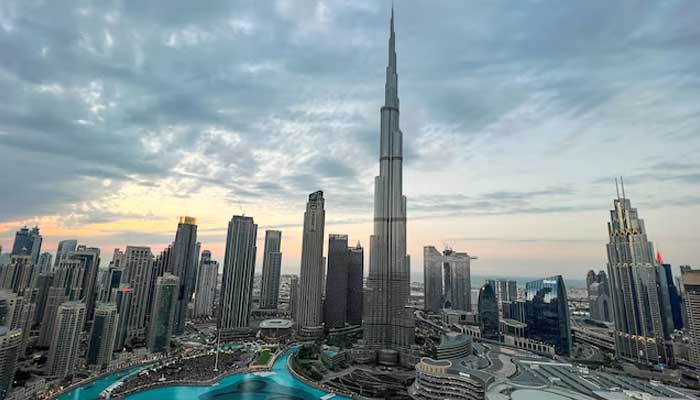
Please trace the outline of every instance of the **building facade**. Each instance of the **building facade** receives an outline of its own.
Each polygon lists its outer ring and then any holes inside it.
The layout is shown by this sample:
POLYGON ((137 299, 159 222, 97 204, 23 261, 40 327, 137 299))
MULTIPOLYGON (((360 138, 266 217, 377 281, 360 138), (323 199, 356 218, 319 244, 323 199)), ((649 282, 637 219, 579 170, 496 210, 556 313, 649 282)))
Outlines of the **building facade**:
POLYGON ((684 306, 686 314, 687 331, 690 339, 689 350, 689 361, 695 366, 700 368, 700 269, 693 269, 688 266, 681 266, 681 282, 683 289, 684 306))
POLYGON ((481 334, 483 339, 495 340, 499 339, 499 310, 495 287, 490 282, 486 282, 480 289, 478 299, 478 311, 479 325, 481 329, 481 334))
POLYGON ((174 326, 176 322, 174 318, 177 306, 181 278, 166 272, 163 276, 157 279, 153 299, 153 313, 151 317, 148 333, 148 338, 147 345, 150 352, 157 353, 165 353, 169 352, 170 346, 170 339, 174 331, 174 326))
POLYGON ((567 296, 563 278, 559 275, 526 283, 526 330, 528 339, 546 343, 554 346, 558 355, 569 356, 572 348, 571 330, 567 296))
POLYGON ((607 246, 608 268, 615 326, 616 357, 647 366, 672 363, 672 353, 667 342, 670 338, 669 328, 672 324, 672 319, 665 274, 655 259, 652 242, 648 241, 644 222, 639 216, 637 210, 625 196, 623 187, 622 196, 614 200, 614 208, 610 212, 611 219, 608 224, 609 240, 607 246))
POLYGON ((85 304, 76 301, 72 301, 61 304, 58 308, 55 317, 53 334, 49 350, 48 360, 45 368, 47 375, 61 379, 74 374, 79 354, 80 337, 84 325, 86 312, 85 304))
POLYGON ((386 349, 403 352, 415 343, 414 332, 415 321, 412 312, 406 308, 410 297, 410 259, 406 252, 406 198, 403 194, 402 176, 403 172, 403 135, 399 126, 398 78, 395 45, 394 19, 392 10, 389 43, 389 58, 386 70, 385 102, 381 110, 379 173, 374 182, 374 213, 373 234, 370 238, 369 272, 364 313, 364 339, 369 348, 379 350, 386 349))
POLYGON ((297 334, 303 337, 317 337, 323 335, 323 305, 322 301, 324 280, 324 267, 323 250, 325 219, 325 213, 323 191, 317 191, 309 195, 304 216, 300 277, 299 282, 299 291, 297 317, 297 334))
POLYGON ((61 261, 62 261, 66 258, 76 250, 78 244, 77 240, 73 239, 69 239, 67 240, 63 240, 58 243, 55 260, 54 266, 57 268, 61 261))
POLYGON ((265 239, 261 288, 260 301, 260 309, 277 309, 278 305, 280 283, 281 263, 282 256, 281 249, 281 240, 282 232, 277 230, 267 230, 265 234, 265 239))
POLYGON ((122 281, 130 287, 133 291, 132 298, 130 303, 131 309, 129 313, 129 322, 127 328, 127 341, 136 338, 141 339, 145 339, 147 325, 147 321, 146 317, 149 306, 151 287, 151 278, 153 271, 154 259, 150 247, 131 246, 127 246, 123 256, 123 266, 124 270, 122 281))
POLYGON ((290 315, 292 319, 296 321, 298 308, 299 286, 299 281, 298 276, 294 275, 290 277, 289 284, 289 301, 288 310, 290 315))
POLYGON ((233 216, 228 226, 222 285, 219 303, 219 329, 234 330, 249 327, 249 317, 251 309, 256 253, 257 226, 252 217, 240 216, 233 216))
POLYGON ((485 399, 486 388, 492 380, 475 371, 467 370, 459 366, 458 362, 453 362, 449 360, 435 360, 425 357, 415 366, 416 372, 416 378, 413 384, 408 389, 409 396, 416 400, 435 400, 440 399, 463 400, 481 400, 485 399))
POLYGON ((121 351, 124 347, 126 343, 129 323, 131 319, 130 316, 133 309, 131 305, 134 293, 133 289, 127 286, 123 286, 114 290, 113 298, 117 308, 118 317, 114 348, 115 351, 121 351))
POLYGON ((38 226, 33 227, 31 230, 25 226, 18 231, 16 233, 11 254, 14 256, 30 256, 33 265, 38 263, 43 238, 40 233, 38 226))
POLYGON ((23 333, 21 329, 11 329, 6 325, 0 325, 0 400, 5 399, 11 390, 14 379, 17 366, 17 361, 22 343, 22 337, 23 333))
POLYGON ((181 216, 177 228, 175 240, 172 247, 173 261, 166 270, 179 278, 179 284, 173 331, 174 335, 180 335, 184 333, 187 310, 195 288, 197 269, 197 262, 199 257, 197 243, 197 223, 196 218, 187 216, 181 216))
POLYGON ((587 291, 589 304, 590 318, 593 320, 599 321, 612 322, 612 314, 609 282, 605 271, 601 271, 596 274, 594 270, 590 270, 587 275, 587 291))
POLYGON ((470 264, 472 257, 463 252, 456 252, 448 248, 441 253, 433 246, 424 246, 424 275, 425 309, 436 313, 445 308, 467 311, 471 311, 471 287, 470 264))
POLYGON ((214 309, 216 302, 216 289, 218 278, 219 265, 217 261, 211 260, 210 256, 205 258, 205 254, 211 254, 205 250, 200 261, 199 270, 197 277, 197 283, 195 301, 195 307, 194 314, 195 318, 214 317, 214 309))
POLYGON ((87 364, 94 366, 100 370, 107 369, 112 359, 112 355, 114 350, 118 324, 118 315, 116 303, 98 303, 95 309, 94 321, 90 335, 88 349, 86 357, 87 364))
POLYGON ((356 246, 348 248, 349 257, 348 272, 347 307, 347 323, 351 325, 362 325, 362 314, 364 305, 363 301, 364 291, 364 250, 359 241, 356 246))

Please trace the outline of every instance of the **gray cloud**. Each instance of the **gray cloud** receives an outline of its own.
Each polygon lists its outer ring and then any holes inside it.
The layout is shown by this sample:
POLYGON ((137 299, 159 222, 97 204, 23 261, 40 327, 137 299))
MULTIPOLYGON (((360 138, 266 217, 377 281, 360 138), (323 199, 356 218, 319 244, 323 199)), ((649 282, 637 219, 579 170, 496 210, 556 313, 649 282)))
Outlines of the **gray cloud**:
MULTIPOLYGON (((227 189, 231 201, 246 204, 262 200, 296 199, 301 208, 307 193, 322 188, 332 205, 351 214, 371 213, 372 176, 376 173, 379 113, 383 92, 388 4, 366 1, 301 2, 217 1, 203 5, 180 1, 136 2, 64 5, 9 0, 0 15, 0 89, 9 101, 0 106, 0 169, 1 187, 0 222, 68 212, 84 201, 99 200, 128 181, 184 197, 214 185, 227 189)), ((397 5, 400 88, 407 171, 442 171, 451 164, 493 157, 512 142, 544 141, 542 157, 560 155, 594 142, 601 147, 634 140, 633 134, 604 133, 597 124, 631 125, 630 119, 652 114, 658 127, 654 134, 686 139, 689 150, 700 146, 690 135, 700 128, 697 88, 700 84, 700 57, 694 49, 700 34, 697 22, 700 5, 685 1, 676 5, 593 2, 556 4, 535 1, 514 5, 510 2, 469 3, 413 2, 397 5), (639 100, 633 106, 619 100, 620 95, 639 100), (571 125, 542 126, 562 119, 571 125), (645 100, 649 92, 660 96, 645 100)), ((568 212, 598 206, 597 202, 576 197, 590 195, 590 188, 552 183, 554 187, 530 191, 500 190, 470 195, 430 196, 420 193, 410 198, 409 212, 419 218, 453 215, 568 212)), ((698 164, 664 160, 644 170, 642 161, 628 181, 673 181, 686 185, 700 183, 698 164)), ((93 221, 120 216, 82 215, 80 221, 93 221)), ((592 162, 581 157, 577 166, 586 167, 592 162)), ((511 150, 503 159, 522 157, 511 150)), ((608 177, 591 184, 611 183, 608 177)))

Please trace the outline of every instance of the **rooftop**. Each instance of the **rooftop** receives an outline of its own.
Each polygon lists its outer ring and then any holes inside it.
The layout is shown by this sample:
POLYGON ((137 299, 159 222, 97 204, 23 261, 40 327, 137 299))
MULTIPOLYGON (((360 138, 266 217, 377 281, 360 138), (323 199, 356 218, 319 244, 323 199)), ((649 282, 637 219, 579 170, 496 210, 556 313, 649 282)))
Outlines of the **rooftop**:
POLYGON ((265 329, 288 329, 292 327, 292 321, 287 319, 269 319, 261 322, 258 328, 265 329))

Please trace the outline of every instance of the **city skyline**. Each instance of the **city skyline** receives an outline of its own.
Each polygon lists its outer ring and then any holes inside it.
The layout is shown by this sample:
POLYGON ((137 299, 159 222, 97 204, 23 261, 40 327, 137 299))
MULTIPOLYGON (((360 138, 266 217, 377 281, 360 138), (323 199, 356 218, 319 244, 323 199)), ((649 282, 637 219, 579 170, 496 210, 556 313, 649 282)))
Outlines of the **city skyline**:
MULTIPOLYGON (((303 204, 308 191, 323 190, 327 199, 327 233, 345 233, 368 248, 371 229, 372 177, 376 175, 377 126, 385 61, 385 21, 387 5, 382 2, 314 3, 311 11, 280 1, 268 6, 229 8, 223 4, 195 12, 163 6, 164 13, 146 13, 122 26, 133 10, 90 8, 38 10, 17 2, 0 11, 2 43, 18 61, 0 66, 6 73, 0 83, 17 102, 17 108, 0 114, 0 167, 12 171, 21 161, 25 172, 0 177, 2 186, 15 188, 0 194, 0 244, 8 252, 18 229, 38 223, 43 237, 42 251, 54 252, 58 241, 69 238, 102 250, 103 267, 116 247, 149 245, 156 254, 171 242, 179 215, 198 217, 200 242, 222 263, 227 219, 242 212, 255 217, 261 228, 284 231, 282 273, 299 273, 303 204), (142 36, 146 24, 155 24, 156 35, 142 36), (55 27, 54 37, 36 26, 55 27), (255 37, 258 49, 245 44, 255 37), (48 69, 49 62, 66 68, 48 69)), ((700 164, 693 161, 700 145, 694 88, 698 81, 698 57, 686 53, 698 28, 692 25, 698 5, 618 7, 570 5, 565 9, 535 6, 424 4, 404 2, 396 5, 403 33, 396 45, 402 58, 402 105, 406 138, 405 192, 408 198, 407 253, 411 254, 413 281, 422 276, 422 246, 447 244, 480 257, 471 267, 474 275, 541 276, 554 269, 566 277, 583 277, 588 269, 605 266, 606 223, 610 199, 615 197, 613 176, 624 175, 628 194, 643 211, 655 245, 673 265, 700 263, 692 242, 700 209, 700 164), (574 15, 597 24, 567 26, 574 15), (635 149, 635 157, 618 157, 624 147, 635 149), (431 16, 446 19, 437 27, 429 23, 431 16), (621 50, 634 63, 616 59, 621 50), (674 30, 661 29, 673 20, 674 30), (559 39, 550 44, 552 30, 559 39)))

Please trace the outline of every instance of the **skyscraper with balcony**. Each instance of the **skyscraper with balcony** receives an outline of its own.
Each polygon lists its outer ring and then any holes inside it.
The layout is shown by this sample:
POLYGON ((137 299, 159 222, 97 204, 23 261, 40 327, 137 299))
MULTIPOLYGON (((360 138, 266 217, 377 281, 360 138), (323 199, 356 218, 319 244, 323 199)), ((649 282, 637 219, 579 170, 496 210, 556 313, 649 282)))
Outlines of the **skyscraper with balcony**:
POLYGON ((12 387, 17 367, 17 361, 23 341, 22 337, 23 333, 21 329, 12 329, 6 325, 0 325, 0 400, 2 400, 6 398, 12 387))
POLYGON ((325 219, 324 197, 322 191, 317 191, 309 195, 304 216, 301 263, 297 317, 297 334, 303 337, 317 337, 323 335, 323 315, 322 302, 324 275, 324 265, 323 250, 325 219))
POLYGON ((260 300, 260 309, 276 309, 278 305, 279 290, 280 284, 281 262, 282 253, 281 252, 281 240, 282 232, 277 230, 267 230, 265 234, 265 240, 263 260, 263 265, 260 300))
POLYGON ((86 309, 85 304, 77 301, 72 301, 61 304, 58 308, 55 317, 53 334, 49 350, 48 360, 45 368, 47 375, 61 379, 74 374, 79 354, 80 337, 85 320, 86 309))
POLYGON ((683 299, 685 307, 687 328, 686 329, 690 338, 689 350, 689 362, 700 369, 700 269, 693 269, 689 266, 681 266, 681 283, 683 287, 683 299))
POLYGON ((123 256, 123 266, 124 270, 122 278, 122 282, 129 285, 133 292, 130 304, 131 309, 129 313, 129 319, 127 327, 127 341, 136 338, 145 339, 147 323, 146 316, 149 305, 151 282, 151 277, 153 272, 154 260, 150 247, 132 246, 127 246, 123 256))
POLYGON ((667 344, 673 324, 668 293, 668 286, 665 280, 665 273, 654 257, 653 244, 648 240, 644 222, 625 194, 623 185, 621 194, 614 201, 614 207, 610 212, 610 220, 608 224, 609 242, 607 246, 609 279, 615 325, 616 354, 618 358, 649 366, 672 363, 672 352, 667 344))
POLYGON ((406 308, 410 293, 410 260, 406 252, 406 199, 403 193, 402 175, 403 171, 403 135, 399 126, 399 111, 398 80, 395 45, 394 19, 392 10, 389 41, 388 64, 386 70, 385 103, 381 110, 379 173, 374 182, 374 232, 370 239, 369 273, 364 314, 364 338, 369 348, 377 350, 384 349, 398 351, 406 350, 415 343, 413 314, 406 308))
POLYGON ((233 216, 228 226, 222 283, 219 304, 219 328, 225 330, 236 330, 248 327, 251 308, 256 252, 257 225, 252 217, 240 216, 233 216))
POLYGON ((169 267, 168 271, 179 278, 179 283, 173 329, 174 335, 180 335, 184 333, 185 323, 188 305, 192 297, 195 288, 197 269, 197 262, 199 257, 197 243, 197 222, 194 217, 184 216, 179 219, 175 240, 172 249, 172 253, 173 261, 169 267))
POLYGON ((218 275, 219 265, 217 261, 211 260, 211 253, 206 249, 202 254, 199 265, 199 271, 197 275, 197 281, 195 298, 194 317, 199 318, 213 317, 214 313, 214 308, 216 301, 216 290, 218 275))

